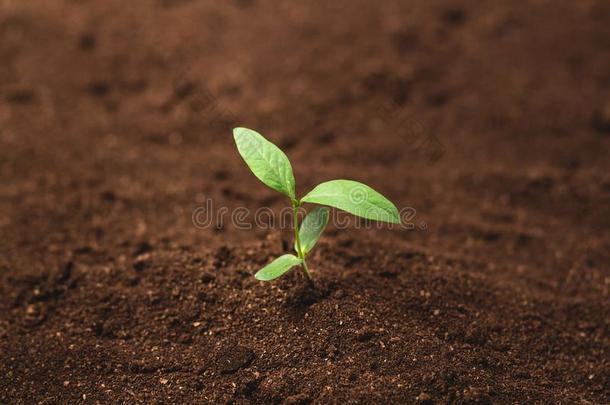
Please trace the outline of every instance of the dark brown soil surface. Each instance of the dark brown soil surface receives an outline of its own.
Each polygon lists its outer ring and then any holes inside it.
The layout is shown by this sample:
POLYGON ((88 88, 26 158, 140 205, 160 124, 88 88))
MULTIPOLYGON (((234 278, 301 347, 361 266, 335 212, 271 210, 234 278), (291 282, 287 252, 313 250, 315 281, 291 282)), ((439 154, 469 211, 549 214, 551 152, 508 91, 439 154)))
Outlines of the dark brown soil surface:
POLYGON ((0 8, 0 403, 493 403, 606 404, 610 399, 610 4, 607 0, 479 2, 471 1, 358 1, 32 0, 2 0, 0 8), (192 213, 209 198, 218 209, 271 207, 276 213, 288 203, 254 179, 236 152, 230 130, 236 123, 257 129, 285 149, 292 161, 301 195, 323 179, 352 178, 369 183, 402 207, 414 208, 413 229, 329 229, 311 257, 318 290, 309 291, 298 271, 267 285, 251 275, 290 245, 290 229, 240 229, 229 222, 201 229, 192 224, 192 213))

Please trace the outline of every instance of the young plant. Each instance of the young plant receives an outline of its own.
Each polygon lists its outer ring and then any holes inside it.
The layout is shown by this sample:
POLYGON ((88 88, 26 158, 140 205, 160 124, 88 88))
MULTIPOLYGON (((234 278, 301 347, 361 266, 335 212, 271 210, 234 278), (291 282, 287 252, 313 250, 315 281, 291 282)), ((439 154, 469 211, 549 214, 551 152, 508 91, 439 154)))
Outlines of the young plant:
POLYGON ((315 245, 326 226, 329 218, 329 209, 325 207, 317 207, 307 214, 299 228, 297 210, 304 203, 312 203, 334 207, 367 219, 391 223, 400 223, 400 217, 397 209, 392 202, 365 184, 350 180, 331 180, 318 185, 301 199, 297 198, 295 191, 295 180, 290 162, 285 154, 275 145, 254 130, 239 127, 232 130, 239 153, 256 177, 269 187, 285 195, 290 199, 293 211, 294 233, 294 249, 297 255, 289 254, 282 255, 260 270, 254 275, 258 280, 269 281, 279 277, 295 267, 300 266, 307 281, 313 288, 313 280, 305 259, 315 245))

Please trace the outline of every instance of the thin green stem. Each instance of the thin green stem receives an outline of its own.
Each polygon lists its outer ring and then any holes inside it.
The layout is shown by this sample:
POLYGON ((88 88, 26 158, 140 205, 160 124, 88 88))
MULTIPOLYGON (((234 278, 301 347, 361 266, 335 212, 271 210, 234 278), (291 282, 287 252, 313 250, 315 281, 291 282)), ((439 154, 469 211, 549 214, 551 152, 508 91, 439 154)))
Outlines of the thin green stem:
POLYGON ((302 252, 301 244, 300 240, 299 231, 297 210, 299 206, 297 202, 293 201, 292 203, 293 209, 293 222, 297 252, 298 257, 302 260, 302 264, 301 268, 306 279, 309 285, 313 288, 314 284, 313 279, 306 263, 305 256, 302 252))

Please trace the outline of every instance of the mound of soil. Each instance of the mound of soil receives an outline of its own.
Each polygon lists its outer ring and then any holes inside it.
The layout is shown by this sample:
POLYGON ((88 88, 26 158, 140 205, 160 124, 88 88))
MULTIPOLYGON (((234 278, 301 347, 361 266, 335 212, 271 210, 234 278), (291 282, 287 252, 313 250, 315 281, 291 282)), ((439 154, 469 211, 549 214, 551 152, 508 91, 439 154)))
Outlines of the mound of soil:
POLYGON ((455 1, 404 2, 399 0, 322 2, 149 0, 57 1, 0 3, 0 388, 0 403, 563 403, 602 404, 610 398, 610 6, 607 1, 487 3, 455 1), (238 124, 257 129, 285 150, 293 164, 300 194, 331 178, 354 178, 373 186, 406 210, 405 227, 363 229, 354 222, 329 226, 310 261, 318 285, 311 291, 297 270, 270 284, 251 277, 261 266, 289 249, 291 229, 280 224, 285 201, 255 179, 236 152, 230 129, 238 124), (250 210, 244 221, 230 217, 239 207, 250 210))

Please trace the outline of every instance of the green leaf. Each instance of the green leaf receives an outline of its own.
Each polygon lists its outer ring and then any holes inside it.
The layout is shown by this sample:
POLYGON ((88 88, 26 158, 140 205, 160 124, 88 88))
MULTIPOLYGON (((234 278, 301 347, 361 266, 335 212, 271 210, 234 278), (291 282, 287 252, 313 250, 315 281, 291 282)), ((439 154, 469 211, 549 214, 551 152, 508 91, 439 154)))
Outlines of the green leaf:
POLYGON ((320 184, 301 199, 301 202, 315 203, 335 207, 361 217, 373 220, 394 223, 400 223, 400 217, 397 209, 393 203, 370 187, 360 182, 349 180, 332 180, 320 184))
POLYGON ((295 198, 295 181, 291 165, 287 157, 277 146, 270 142, 257 132, 253 130, 241 127, 233 128, 233 134, 238 150, 240 154, 255 176, 268 186, 286 195, 294 200, 295 198))
MULTIPOLYGON (((302 251, 301 254, 305 255, 314 247, 325 228, 328 222, 329 216, 329 209, 326 207, 317 207, 307 214, 300 227, 299 236, 302 251)), ((298 249, 295 240, 295 249, 298 253, 298 249)))
POLYGON ((269 264, 260 270, 255 274, 255 278, 262 281, 269 281, 279 277, 288 271, 293 267, 302 263, 301 259, 291 254, 286 254, 277 258, 269 264))

